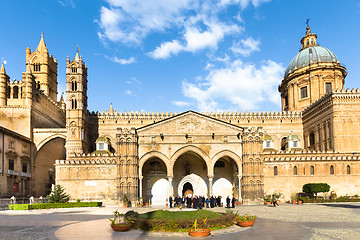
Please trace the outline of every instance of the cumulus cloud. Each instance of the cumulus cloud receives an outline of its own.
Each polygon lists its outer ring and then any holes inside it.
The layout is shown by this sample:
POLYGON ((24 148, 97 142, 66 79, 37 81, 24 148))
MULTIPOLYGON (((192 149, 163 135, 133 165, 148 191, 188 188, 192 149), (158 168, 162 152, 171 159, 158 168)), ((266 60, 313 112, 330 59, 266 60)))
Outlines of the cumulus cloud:
POLYGON ((130 57, 129 59, 123 59, 116 57, 111 57, 113 58, 106 56, 104 56, 108 59, 114 62, 124 65, 134 63, 136 61, 134 57, 130 57))
POLYGON ((240 32, 241 28, 235 24, 227 25, 229 24, 219 23, 214 20, 209 21, 204 16, 196 18, 193 22, 201 22, 205 26, 205 30, 191 24, 185 27, 185 32, 182 37, 183 41, 181 44, 178 40, 174 40, 170 42, 164 42, 148 55, 156 59, 165 59, 171 56, 179 53, 180 51, 195 52, 205 49, 209 49, 216 50, 219 42, 223 40, 226 35, 236 32, 240 32))
POLYGON ((230 49, 235 55, 242 55, 246 57, 252 55, 250 54, 256 51, 260 51, 259 45, 260 47, 260 42, 259 40, 255 40, 251 37, 248 38, 244 40, 241 40, 234 44, 230 49))
POLYGON ((182 83, 183 94, 196 102, 197 108, 201 111, 216 111, 226 109, 251 110, 257 109, 262 102, 269 102, 280 105, 280 98, 277 92, 277 87, 281 81, 284 69, 281 64, 271 61, 264 61, 258 68, 253 64, 248 64, 244 63, 240 60, 236 60, 223 68, 214 68, 210 70, 208 75, 204 78, 202 82, 191 83, 186 81, 182 83), (226 106, 221 104, 226 101, 226 106))
POLYGON ((231 5, 237 5, 242 9, 251 4, 256 7, 261 3, 268 0, 222 0, 218 1, 198 0, 179 0, 175 1, 161 0, 153 0, 149 1, 137 0, 106 0, 108 6, 102 6, 100 10, 100 17, 96 20, 101 28, 97 35, 104 41, 120 42, 124 44, 133 45, 138 45, 151 33, 160 33, 170 29, 176 29, 179 33, 177 38, 162 43, 149 53, 150 56, 156 59, 169 57, 177 54, 181 51, 195 52, 204 49, 216 49, 219 43, 225 36, 240 30, 239 21, 234 18, 241 19, 240 15, 226 20, 220 20, 218 16, 220 12, 224 11, 231 5))

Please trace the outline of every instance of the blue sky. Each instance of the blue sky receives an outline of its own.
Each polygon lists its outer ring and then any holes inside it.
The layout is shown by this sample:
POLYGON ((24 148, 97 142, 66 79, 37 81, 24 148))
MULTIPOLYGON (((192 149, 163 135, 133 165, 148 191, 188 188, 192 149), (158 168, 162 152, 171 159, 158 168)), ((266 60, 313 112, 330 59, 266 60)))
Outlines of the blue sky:
POLYGON ((88 102, 90 111, 102 111, 109 108, 110 102, 117 111, 183 112, 188 110, 203 111, 280 111, 280 95, 277 90, 287 65, 300 49, 300 40, 305 33, 306 19, 310 18, 311 31, 318 35, 318 43, 334 52, 342 64, 346 66, 348 73, 345 83, 345 88, 358 88, 360 73, 359 55, 360 51, 360 0, 341 1, 329 0, 310 1, 260 0, 146 0, 113 0, 95 1, 73 0, 21 0, 2 2, 0 45, 0 57, 11 79, 21 79, 21 73, 25 71, 25 50, 28 45, 32 51, 36 49, 43 31, 49 52, 58 59, 58 93, 65 92, 65 61, 67 56, 73 58, 79 46, 81 55, 88 67, 88 102))

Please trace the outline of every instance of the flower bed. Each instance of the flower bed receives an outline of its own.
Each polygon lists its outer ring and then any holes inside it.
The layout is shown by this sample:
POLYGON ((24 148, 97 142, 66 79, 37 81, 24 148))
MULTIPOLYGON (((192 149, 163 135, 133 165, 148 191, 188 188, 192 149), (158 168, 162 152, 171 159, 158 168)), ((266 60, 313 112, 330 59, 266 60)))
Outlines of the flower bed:
POLYGON ((185 232, 191 229, 194 223, 194 220, 197 219, 200 225, 199 228, 201 228, 202 219, 207 219, 206 222, 207 228, 214 229, 218 229, 228 227, 234 225, 234 215, 229 213, 217 213, 209 211, 204 210, 177 212, 172 212, 168 211, 158 210, 159 211, 154 211, 143 214, 135 214, 130 216, 134 221, 133 227, 139 229, 149 231, 155 231, 178 232, 185 232))
POLYGON ((25 204, 13 204, 9 205, 9 209, 12 210, 24 210, 43 209, 64 208, 68 208, 85 207, 98 207, 102 206, 102 202, 71 202, 69 203, 45 203, 25 204))

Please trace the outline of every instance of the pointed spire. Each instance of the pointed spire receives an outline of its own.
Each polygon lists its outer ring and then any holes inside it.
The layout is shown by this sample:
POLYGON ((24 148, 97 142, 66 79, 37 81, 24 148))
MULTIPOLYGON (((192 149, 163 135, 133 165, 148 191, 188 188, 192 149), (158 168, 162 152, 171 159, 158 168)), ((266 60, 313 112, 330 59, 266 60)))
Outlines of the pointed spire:
POLYGON ((4 68, 4 63, 2 63, 0 71, 0 73, 6 74, 5 67, 4 68))
POLYGON ((26 49, 26 54, 30 55, 31 53, 31 51, 28 45, 26 49))
POLYGON ((45 43, 44 39, 44 35, 42 31, 41 35, 41 39, 38 46, 36 50, 41 51, 39 52, 44 51, 48 51, 48 50, 45 43))
POLYGON ((113 107, 111 102, 109 112, 112 112, 113 111, 113 107))
POLYGON ((77 51, 75 57, 75 59, 74 60, 78 62, 81 58, 79 55, 79 51, 80 51, 79 47, 77 47, 77 51))

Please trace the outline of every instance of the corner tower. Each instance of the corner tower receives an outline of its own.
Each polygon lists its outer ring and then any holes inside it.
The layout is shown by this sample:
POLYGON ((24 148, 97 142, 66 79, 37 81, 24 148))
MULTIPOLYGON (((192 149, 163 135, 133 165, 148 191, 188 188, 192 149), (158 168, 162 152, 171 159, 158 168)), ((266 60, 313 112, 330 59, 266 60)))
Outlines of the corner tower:
POLYGON ((305 35, 300 41, 302 46, 300 51, 293 59, 288 66, 281 84, 278 89, 281 94, 282 100, 282 111, 301 111, 333 89, 343 89, 346 75, 347 75, 345 67, 342 66, 333 52, 328 49, 317 44, 317 34, 311 33, 309 25, 307 26, 305 35))
POLYGON ((31 66, 32 74, 35 78, 36 87, 44 92, 43 93, 51 99, 57 102, 57 60, 51 54, 50 56, 45 43, 43 34, 42 32, 40 41, 35 51, 31 53, 29 46, 26 50, 26 67, 31 66))
POLYGON ((88 149, 87 142, 87 125, 88 121, 87 106, 87 65, 83 62, 78 50, 76 53, 75 57, 71 63, 68 57, 66 63, 66 124, 67 132, 66 149, 68 157, 75 154, 87 153, 88 149))

